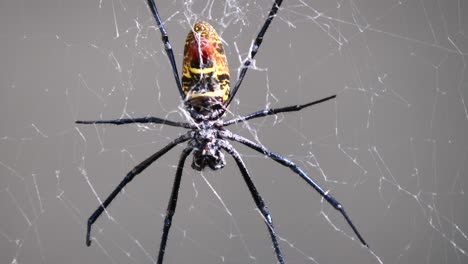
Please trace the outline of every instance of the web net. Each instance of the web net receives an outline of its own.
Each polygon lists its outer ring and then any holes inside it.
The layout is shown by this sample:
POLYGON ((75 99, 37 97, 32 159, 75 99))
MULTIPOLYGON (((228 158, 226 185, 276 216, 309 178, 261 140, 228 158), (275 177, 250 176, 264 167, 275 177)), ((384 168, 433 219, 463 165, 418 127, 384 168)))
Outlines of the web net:
MULTIPOLYGON (((242 155, 256 185, 270 209, 286 263, 468 263, 468 226, 466 185, 468 177, 468 115, 467 104, 468 4, 464 1, 419 0, 415 1, 333 1, 285 0, 265 37, 264 41, 225 119, 263 109, 306 103, 335 94, 337 99, 296 112, 257 119, 230 127, 232 131, 260 143, 294 161, 342 204, 370 246, 362 247, 343 217, 324 201, 292 171, 241 145, 233 144, 242 155)), ((135 178, 93 226, 91 247, 85 247, 86 220, 133 167, 185 131, 181 129, 162 125, 76 125, 73 121, 155 116, 186 122, 186 117, 158 31, 145 1, 116 0, 90 1, 3 1, 0 5, 1 70, 0 187, 0 263, 156 263, 164 216, 179 156, 184 144, 175 148, 135 178)), ((165 263, 276 263, 268 232, 233 159, 228 158, 224 170, 198 172, 191 169, 188 157, 183 175, 180 196, 165 255, 165 263)), ((240 0, 155 1, 168 31, 180 71, 185 37, 194 21, 205 20, 211 23, 223 40, 231 71, 231 83, 235 82, 241 65, 272 4, 271 0, 248 1, 240 0)))

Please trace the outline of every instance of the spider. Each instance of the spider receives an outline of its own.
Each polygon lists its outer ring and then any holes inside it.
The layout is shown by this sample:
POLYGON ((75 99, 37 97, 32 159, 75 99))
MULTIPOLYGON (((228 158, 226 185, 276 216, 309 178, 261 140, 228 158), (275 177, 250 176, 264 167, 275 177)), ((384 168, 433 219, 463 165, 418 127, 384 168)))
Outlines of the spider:
POLYGON ((118 125, 136 123, 148 123, 161 124, 189 129, 189 131, 173 140, 167 145, 132 169, 113 191, 89 218, 87 224, 86 243, 89 247, 91 243, 91 227, 122 189, 137 175, 170 150, 177 145, 188 141, 187 147, 183 150, 179 160, 171 193, 166 212, 157 263, 162 264, 173 216, 175 212, 184 164, 187 157, 193 151, 192 168, 199 171, 203 170, 207 166, 213 170, 222 169, 226 164, 223 151, 232 156, 237 164, 256 205, 262 214, 271 239, 278 263, 285 264, 269 210, 256 188, 240 155, 228 140, 238 142, 256 151, 289 168, 320 194, 331 206, 340 212, 362 244, 368 246, 352 222, 341 204, 313 180, 299 167, 295 163, 263 146, 229 131, 225 127, 252 119, 280 113, 298 111, 304 108, 327 101, 336 97, 335 95, 305 104, 272 109, 265 109, 226 121, 222 119, 237 92, 251 63, 261 44, 265 33, 280 7, 282 0, 275 0, 261 29, 252 44, 248 57, 244 62, 237 81, 231 91, 230 87, 228 66, 222 43, 213 27, 206 22, 201 21, 196 23, 188 34, 185 44, 182 75, 180 80, 172 49, 166 30, 153 0, 146 0, 157 23, 165 49, 171 65, 176 84, 186 109, 192 118, 191 122, 178 122, 156 117, 90 121, 75 121, 79 124, 113 124, 118 125))

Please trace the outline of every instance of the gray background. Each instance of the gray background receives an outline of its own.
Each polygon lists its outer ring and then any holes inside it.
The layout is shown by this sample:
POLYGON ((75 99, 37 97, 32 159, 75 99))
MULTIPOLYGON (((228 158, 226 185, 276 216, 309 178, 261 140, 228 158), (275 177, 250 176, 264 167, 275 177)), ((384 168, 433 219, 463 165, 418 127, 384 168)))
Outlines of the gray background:
MULTIPOLYGON (((263 144, 295 161, 342 203, 372 249, 362 248, 340 215, 290 171, 238 144, 257 186, 271 209, 286 260, 292 263, 468 263, 467 175, 468 131, 467 51, 468 5, 466 1, 419 0, 315 1, 286 1, 273 23, 257 56, 256 69, 249 71, 228 116, 248 113, 267 106, 277 107, 306 102, 337 93, 338 99, 295 113, 254 120, 245 125, 233 126, 232 130, 263 144)), ((181 133, 182 129, 163 126, 77 126, 75 120, 154 115, 179 120, 185 120, 169 65, 145 1, 140 0, 66 1, 4 1, 0 2, 0 113, 0 263, 153 263, 159 244, 163 219, 177 160, 182 147, 176 148, 136 178, 109 208, 109 217, 103 215, 93 230, 94 242, 90 248, 85 246, 85 225, 88 217, 131 168, 181 133)), ((166 263, 276 263, 265 226, 251 199, 233 160, 222 171, 198 173, 186 165, 179 203, 166 254, 166 263), (205 177, 225 204, 231 216, 201 175, 205 177)), ((201 19, 211 22, 225 42, 233 83, 236 78, 237 70, 273 1, 156 1, 169 32, 180 69, 184 39, 194 20, 201 19)))

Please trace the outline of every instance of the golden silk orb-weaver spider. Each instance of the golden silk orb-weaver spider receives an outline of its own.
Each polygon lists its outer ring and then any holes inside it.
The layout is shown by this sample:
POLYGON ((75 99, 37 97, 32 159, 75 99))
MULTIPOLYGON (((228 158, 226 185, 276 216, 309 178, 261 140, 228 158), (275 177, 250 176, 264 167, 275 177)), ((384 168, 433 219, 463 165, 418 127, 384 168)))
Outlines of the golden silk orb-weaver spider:
POLYGON ((188 141, 187 147, 183 150, 179 160, 174 182, 165 217, 157 263, 162 264, 173 216, 175 212, 184 163, 189 154, 193 151, 192 168, 201 172, 207 166, 214 170, 222 169, 226 164, 223 152, 227 153, 233 157, 237 164, 256 205, 263 216, 267 228, 270 235, 278 263, 285 263, 274 228, 270 213, 263 199, 258 192, 240 155, 228 141, 238 142, 256 151, 289 168, 315 190, 334 208, 340 212, 363 245, 367 245, 340 203, 321 187, 293 162, 259 144, 231 132, 225 128, 230 125, 269 115, 275 115, 279 113, 298 111, 304 108, 335 98, 335 95, 305 104, 272 109, 266 109, 225 121, 223 117, 237 92, 249 67, 263 40, 264 35, 275 16, 283 0, 275 1, 260 31, 254 40, 247 58, 244 62, 238 78, 232 90, 230 88, 228 64, 224 53, 223 46, 215 30, 209 23, 201 21, 196 23, 188 34, 185 45, 181 79, 179 76, 173 53, 166 30, 153 0, 147 0, 148 4, 160 31, 165 50, 170 62, 177 87, 191 118, 190 122, 178 122, 156 117, 90 121, 75 121, 79 124, 113 124, 118 125, 136 123, 147 123, 162 124, 189 129, 189 131, 173 140, 160 150, 139 164, 127 174, 121 182, 88 219, 87 225, 86 244, 91 245, 91 227, 122 189, 137 175, 175 146, 188 141))

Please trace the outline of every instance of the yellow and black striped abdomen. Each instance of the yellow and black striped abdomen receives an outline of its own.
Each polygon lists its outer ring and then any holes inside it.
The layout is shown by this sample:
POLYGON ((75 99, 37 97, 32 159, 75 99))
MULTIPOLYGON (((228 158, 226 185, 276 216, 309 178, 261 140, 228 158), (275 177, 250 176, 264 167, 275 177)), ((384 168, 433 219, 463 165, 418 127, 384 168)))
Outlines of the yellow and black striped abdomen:
POLYGON ((212 26, 208 23, 203 21, 198 21, 194 26, 192 31, 188 33, 185 44, 182 74, 182 86, 188 105, 204 111, 209 111, 210 109, 219 108, 229 97, 230 91, 229 70, 223 47, 218 35, 212 26))

